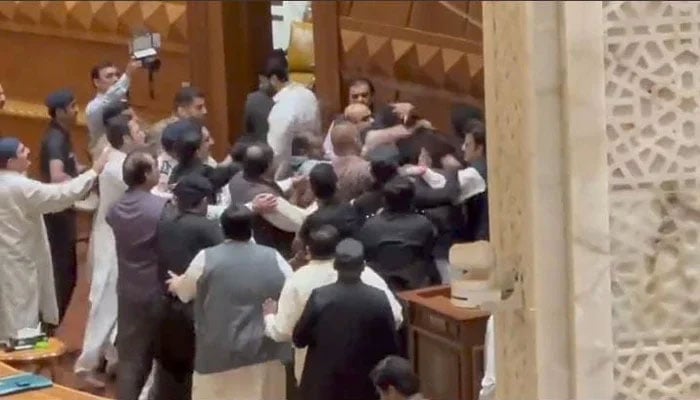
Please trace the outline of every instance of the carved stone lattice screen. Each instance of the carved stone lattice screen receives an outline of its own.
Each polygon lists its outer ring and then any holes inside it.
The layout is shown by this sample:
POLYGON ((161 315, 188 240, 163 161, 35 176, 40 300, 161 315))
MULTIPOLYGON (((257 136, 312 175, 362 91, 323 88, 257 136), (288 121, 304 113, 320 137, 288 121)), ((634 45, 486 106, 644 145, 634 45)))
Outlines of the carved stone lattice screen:
POLYGON ((698 240, 700 221, 700 196, 698 192, 698 175, 700 171, 700 70, 700 2, 667 1, 656 2, 623 1, 619 2, 603 2, 606 28, 605 61, 607 78, 606 95, 612 264, 613 330, 616 352, 615 375, 617 399, 643 400, 648 399, 700 399, 700 247, 698 240))

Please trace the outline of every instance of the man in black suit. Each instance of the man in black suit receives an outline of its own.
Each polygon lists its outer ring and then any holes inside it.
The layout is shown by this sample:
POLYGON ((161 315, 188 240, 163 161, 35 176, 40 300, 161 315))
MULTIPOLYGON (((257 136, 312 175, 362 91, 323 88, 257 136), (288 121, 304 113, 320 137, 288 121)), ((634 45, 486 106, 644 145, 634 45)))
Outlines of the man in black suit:
MULTIPOLYGON (((158 261, 161 280, 164 284, 171 274, 183 275, 191 262, 201 250, 220 244, 225 240, 219 223, 206 217, 208 198, 213 191, 213 185, 204 177, 197 174, 190 174, 181 179, 173 191, 177 205, 171 204, 167 205, 158 224, 157 237, 158 261)), ((194 367, 195 345, 194 322, 192 303, 184 304, 177 297, 166 293, 160 329, 156 342, 156 357, 159 361, 154 386, 157 398, 172 400, 189 400, 192 396, 191 380, 194 367)))
POLYGON ((398 351, 398 347, 393 315, 386 294, 380 290, 362 283, 360 278, 364 265, 364 251, 361 243, 353 239, 345 239, 336 246, 334 266, 338 273, 338 279, 336 283, 318 288, 313 291, 293 332, 293 340, 296 347, 309 347, 300 384, 301 398, 319 400, 360 400, 377 399, 378 395, 369 375, 373 367, 383 358, 398 351))

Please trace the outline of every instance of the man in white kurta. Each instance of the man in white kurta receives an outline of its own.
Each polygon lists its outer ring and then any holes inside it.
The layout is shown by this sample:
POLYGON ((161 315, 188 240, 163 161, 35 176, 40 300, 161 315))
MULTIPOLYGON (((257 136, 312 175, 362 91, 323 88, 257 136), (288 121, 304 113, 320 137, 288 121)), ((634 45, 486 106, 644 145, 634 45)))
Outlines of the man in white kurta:
POLYGON ((275 343, 266 337, 261 306, 265 298, 278 297, 286 278, 292 274, 292 269, 276 250, 252 243, 252 213, 242 205, 233 205, 222 214, 221 223, 227 241, 220 245, 203 250, 194 258, 186 272, 180 276, 171 275, 169 290, 175 294, 184 302, 194 301, 196 343, 195 371, 193 375, 192 400, 285 400, 285 371, 282 361, 292 355, 290 347, 275 343))
POLYGON ((115 239, 112 229, 106 222, 105 218, 112 205, 120 199, 127 188, 122 178, 122 166, 128 152, 144 144, 145 136, 136 121, 127 116, 117 116, 106 126, 106 137, 113 150, 110 154, 106 165, 99 177, 99 185, 101 193, 101 199, 94 219, 91 240, 97 251, 91 253, 92 277, 89 298, 90 306, 82 352, 75 365, 75 371, 89 383, 99 387, 103 384, 92 375, 100 364, 103 357, 107 357, 108 369, 116 364, 116 352, 113 346, 116 337, 117 307, 117 296, 116 291, 118 264, 115 239))
POLYGON ((268 117, 269 131, 267 137, 267 142, 274 152, 277 167, 274 179, 281 180, 291 175, 292 142, 295 136, 305 134, 321 135, 321 125, 318 101, 312 91, 300 84, 289 82, 286 66, 280 65, 268 65, 266 75, 277 92, 273 98, 275 103, 268 117))
MULTIPOLYGON (((286 281, 279 298, 278 306, 273 300, 267 300, 264 306, 266 334, 275 341, 282 342, 291 342, 293 330, 303 311, 307 301, 314 289, 331 284, 337 281, 338 275, 333 265, 336 244, 339 240, 339 233, 335 228, 329 225, 325 225, 310 233, 307 245, 311 259, 308 264, 295 271, 291 277, 286 281)), ((401 306, 382 278, 369 267, 365 267, 360 278, 362 282, 385 292, 389 301, 397 328, 401 325, 403 319, 401 306)), ((295 349, 295 376, 298 383, 300 381, 306 355, 306 348, 295 349)))
POLYGON ((17 335, 18 330, 25 328, 36 328, 41 318, 45 323, 58 324, 58 311, 55 293, 52 263, 46 231, 42 215, 63 210, 70 207, 88 193, 106 161, 106 153, 99 157, 91 169, 71 180, 58 184, 45 184, 27 177, 29 149, 15 138, 8 137, 0 139, 0 212, 0 294, 0 341, 17 335))

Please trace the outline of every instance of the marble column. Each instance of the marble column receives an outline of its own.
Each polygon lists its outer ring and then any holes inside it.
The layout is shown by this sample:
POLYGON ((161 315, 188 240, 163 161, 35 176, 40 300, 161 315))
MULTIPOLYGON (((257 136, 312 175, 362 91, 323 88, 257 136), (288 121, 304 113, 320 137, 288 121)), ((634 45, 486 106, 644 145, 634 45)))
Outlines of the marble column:
POLYGON ((497 399, 611 399, 613 395, 613 360, 610 298, 608 213, 605 120, 602 6, 601 2, 484 2, 483 26, 491 228, 491 240, 496 251, 499 273, 505 276, 514 269, 523 276, 525 300, 523 310, 496 312, 497 399))

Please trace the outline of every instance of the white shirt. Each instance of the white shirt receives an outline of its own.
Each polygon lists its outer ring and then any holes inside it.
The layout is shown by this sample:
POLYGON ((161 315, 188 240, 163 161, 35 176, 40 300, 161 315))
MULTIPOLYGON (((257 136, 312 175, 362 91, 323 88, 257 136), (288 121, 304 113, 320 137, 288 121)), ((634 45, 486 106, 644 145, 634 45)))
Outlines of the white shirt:
POLYGON ((292 154, 292 141, 295 136, 304 133, 311 133, 320 136, 321 128, 319 105, 314 93, 302 85, 294 83, 289 83, 273 97, 275 103, 270 112, 268 119, 269 129, 267 137, 268 143, 274 152, 276 161, 279 162, 276 177, 278 179, 285 178, 289 171, 292 154))
POLYGON ((484 192, 486 189, 486 182, 476 169, 472 167, 469 167, 458 171, 458 178, 460 190, 458 201, 460 203, 471 197, 484 192))
POLYGON ((88 193, 97 177, 94 171, 90 170, 69 181, 56 184, 46 184, 29 178, 22 174, 0 168, 0 341, 16 335, 19 329, 38 326, 40 313, 45 322, 59 324, 51 256, 42 214, 57 212, 71 207, 74 202, 88 193))
MULTIPOLYGON (((306 265, 297 270, 285 283, 278 302, 278 312, 274 315, 265 315, 265 329, 268 336, 278 342, 284 342, 291 341, 294 328, 302 313, 312 291, 317 288, 336 282, 338 277, 333 265, 333 259, 329 260, 312 260, 306 265)), ((388 287, 385 281, 374 271, 370 267, 365 267, 361 275, 361 281, 365 284, 384 291, 389 301, 397 328, 401 325, 403 320, 402 307, 388 287)), ((306 354, 306 349, 295 349, 295 376, 300 380, 306 354)))

